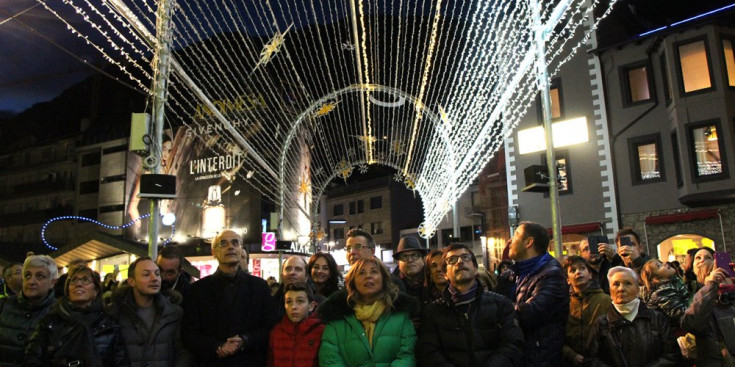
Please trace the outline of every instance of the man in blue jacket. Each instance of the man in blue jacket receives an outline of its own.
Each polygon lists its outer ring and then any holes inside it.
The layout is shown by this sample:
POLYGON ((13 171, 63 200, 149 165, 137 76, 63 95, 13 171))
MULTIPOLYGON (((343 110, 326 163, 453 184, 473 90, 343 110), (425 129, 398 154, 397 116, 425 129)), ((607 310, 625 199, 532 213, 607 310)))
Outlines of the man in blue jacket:
POLYGON ((569 297, 565 274, 559 262, 548 253, 549 237, 548 230, 538 223, 522 222, 516 230, 510 244, 509 255, 514 264, 507 280, 511 283, 509 295, 514 302, 525 340, 523 353, 526 366, 561 366, 566 324, 569 312, 569 297))

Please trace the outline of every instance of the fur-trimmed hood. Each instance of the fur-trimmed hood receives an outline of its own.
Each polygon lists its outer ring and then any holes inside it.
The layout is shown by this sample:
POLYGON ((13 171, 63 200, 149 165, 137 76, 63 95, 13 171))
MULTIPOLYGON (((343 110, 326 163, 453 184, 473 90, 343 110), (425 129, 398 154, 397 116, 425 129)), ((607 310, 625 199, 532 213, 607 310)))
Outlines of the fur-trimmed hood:
MULTIPOLYGON (((355 313, 352 307, 347 301, 347 290, 341 289, 328 298, 324 303, 319 306, 318 311, 319 316, 325 324, 331 321, 340 320, 355 313)), ((390 311, 393 312, 406 312, 410 317, 418 316, 421 308, 420 302, 413 297, 399 291, 398 296, 393 303, 393 306, 390 311)))

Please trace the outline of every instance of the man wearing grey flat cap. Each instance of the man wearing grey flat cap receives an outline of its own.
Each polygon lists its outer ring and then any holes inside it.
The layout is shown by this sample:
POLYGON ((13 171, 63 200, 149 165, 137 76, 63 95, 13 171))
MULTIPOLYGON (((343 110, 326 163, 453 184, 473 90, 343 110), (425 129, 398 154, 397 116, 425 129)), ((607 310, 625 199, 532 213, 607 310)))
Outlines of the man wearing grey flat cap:
POLYGON ((424 258, 427 251, 421 244, 418 238, 409 236, 401 239, 396 250, 393 255, 394 259, 399 263, 393 273, 398 277, 405 287, 406 293, 422 301, 425 295, 424 286, 424 270, 425 262, 424 258))

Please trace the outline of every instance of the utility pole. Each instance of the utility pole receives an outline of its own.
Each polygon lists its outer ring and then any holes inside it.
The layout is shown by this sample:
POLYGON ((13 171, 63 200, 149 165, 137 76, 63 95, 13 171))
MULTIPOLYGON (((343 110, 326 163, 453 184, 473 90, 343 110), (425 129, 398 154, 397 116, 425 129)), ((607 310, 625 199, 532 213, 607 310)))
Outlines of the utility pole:
MULTIPOLYGON (((170 26, 173 7, 171 0, 159 0, 157 9, 156 36, 157 41, 155 46, 154 65, 154 78, 152 92, 153 101, 151 135, 152 141, 150 155, 156 158, 151 161, 156 163, 149 169, 155 174, 161 174, 162 142, 163 129, 165 114, 165 104, 167 96, 167 87, 170 68, 170 49, 172 37, 170 26)), ((160 211, 160 199, 150 198, 150 218, 148 234, 148 255, 155 260, 157 256, 157 248, 161 218, 160 211)))
MULTIPOLYGON (((562 255, 561 220, 559 210, 559 201, 556 162, 553 145, 552 119, 551 110, 550 88, 545 56, 545 42, 546 36, 550 31, 549 27, 541 22, 541 0, 534 0, 531 4, 533 8, 533 23, 537 55, 536 61, 539 90, 541 94, 546 146, 546 160, 549 179, 549 190, 555 255, 559 259, 562 255)), ((549 19, 548 24, 554 24, 553 19, 549 19)), ((564 6, 569 4, 559 4, 560 7, 564 6)), ((562 3, 568 3, 567 0, 562 3)))

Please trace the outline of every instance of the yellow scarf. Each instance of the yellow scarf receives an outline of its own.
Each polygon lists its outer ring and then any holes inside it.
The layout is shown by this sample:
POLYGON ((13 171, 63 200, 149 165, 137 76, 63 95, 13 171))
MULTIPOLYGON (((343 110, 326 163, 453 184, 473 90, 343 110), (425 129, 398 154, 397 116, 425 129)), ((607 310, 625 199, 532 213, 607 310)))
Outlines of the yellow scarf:
POLYGON ((356 304, 353 308, 355 312, 355 316, 362 324, 365 330, 371 349, 373 344, 372 341, 375 329, 376 322, 385 311, 385 304, 381 301, 377 301, 370 305, 364 304, 356 304))

